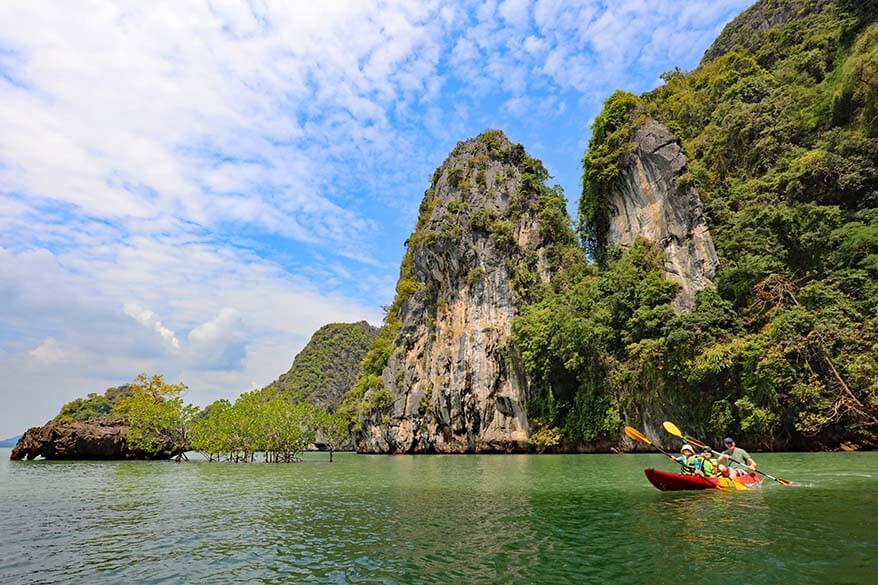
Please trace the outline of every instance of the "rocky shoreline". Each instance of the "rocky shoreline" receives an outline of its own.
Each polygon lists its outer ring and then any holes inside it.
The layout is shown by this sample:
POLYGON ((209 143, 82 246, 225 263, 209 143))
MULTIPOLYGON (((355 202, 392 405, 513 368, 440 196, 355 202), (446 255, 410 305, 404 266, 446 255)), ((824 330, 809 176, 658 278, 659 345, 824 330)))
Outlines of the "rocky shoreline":
POLYGON ((133 459, 152 460, 169 459, 186 450, 169 444, 156 451, 133 450, 128 447, 126 439, 129 427, 124 419, 114 418, 104 418, 86 422, 78 421, 65 422, 61 421, 52 421, 41 427, 33 427, 26 431, 12 451, 10 460, 32 460, 38 457, 57 460, 87 459, 92 460, 120 460, 133 459))

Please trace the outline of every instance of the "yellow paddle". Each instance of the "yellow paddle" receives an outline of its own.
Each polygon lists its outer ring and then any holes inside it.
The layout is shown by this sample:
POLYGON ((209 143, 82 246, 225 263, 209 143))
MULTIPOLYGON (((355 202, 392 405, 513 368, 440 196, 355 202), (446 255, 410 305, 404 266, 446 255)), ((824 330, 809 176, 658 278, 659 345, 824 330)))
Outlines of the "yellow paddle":
MULTIPOLYGON (((676 425, 669 421, 665 421, 662 426, 671 434, 693 445, 698 448, 703 448, 708 446, 694 438, 684 434, 676 425)), ((792 485, 791 481, 775 477, 756 469, 755 472, 775 481, 780 484, 786 486, 792 485)), ((741 465, 745 465, 743 463, 735 459, 729 458, 732 461, 741 465)), ((712 453, 719 455, 721 454, 709 447, 712 453)))
MULTIPOLYGON (((676 462, 678 461, 674 456, 663 450, 659 447, 655 445, 642 433, 636 429, 630 426, 624 426, 624 433, 631 438, 637 441, 644 443, 653 447, 676 462)), ((695 470, 690 466, 683 464, 682 467, 691 471, 695 470)))

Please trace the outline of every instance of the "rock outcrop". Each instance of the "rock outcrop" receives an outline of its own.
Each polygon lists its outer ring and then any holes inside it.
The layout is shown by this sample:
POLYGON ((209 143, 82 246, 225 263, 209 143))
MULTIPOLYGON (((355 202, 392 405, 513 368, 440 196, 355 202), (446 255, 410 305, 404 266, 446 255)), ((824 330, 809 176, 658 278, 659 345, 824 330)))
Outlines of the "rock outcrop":
POLYGON ((691 179, 679 141, 663 124, 652 120, 635 126, 632 130, 633 151, 625 156, 620 165, 620 180, 609 201, 611 209, 607 237, 607 243, 630 247, 638 236, 659 243, 665 253, 664 270, 666 276, 679 283, 682 288, 674 302, 675 311, 688 311, 693 305, 695 291, 713 285, 718 261, 713 241, 704 220, 700 197, 691 179))
POLYGON ((562 195, 542 185, 548 174, 542 166, 498 131, 489 131, 459 144, 437 172, 422 204, 418 225, 408 241, 396 297, 382 335, 392 335, 392 344, 378 383, 364 395, 365 410, 357 440, 358 451, 377 453, 450 452, 504 452, 527 449, 529 427, 525 408, 528 386, 519 355, 511 341, 511 322, 534 288, 550 279, 554 243, 573 240, 562 195))
POLYGON ((153 452, 128 449, 126 439, 129 428, 123 419, 102 418, 88 421, 74 421, 68 422, 52 421, 41 427, 33 427, 24 434, 13 449, 11 455, 12 460, 34 459, 40 456, 47 459, 90 459, 107 460, 130 459, 168 459, 180 453, 184 449, 176 449, 170 444, 164 449, 153 452))

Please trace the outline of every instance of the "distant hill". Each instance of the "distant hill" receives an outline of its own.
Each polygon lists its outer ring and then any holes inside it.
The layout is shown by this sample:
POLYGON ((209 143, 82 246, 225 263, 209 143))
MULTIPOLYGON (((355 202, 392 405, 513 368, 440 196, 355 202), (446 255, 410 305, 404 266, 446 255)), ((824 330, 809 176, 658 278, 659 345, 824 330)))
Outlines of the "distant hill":
POLYGON ((300 400, 307 400, 321 407, 337 404, 356 380, 362 360, 377 333, 377 329, 365 321, 353 323, 333 323, 325 325, 316 331, 303 349, 295 357, 290 369, 267 387, 277 388, 300 400))
POLYGON ((15 446, 22 435, 16 435, 18 436, 11 437, 7 439, 0 440, 0 448, 11 448, 15 446))

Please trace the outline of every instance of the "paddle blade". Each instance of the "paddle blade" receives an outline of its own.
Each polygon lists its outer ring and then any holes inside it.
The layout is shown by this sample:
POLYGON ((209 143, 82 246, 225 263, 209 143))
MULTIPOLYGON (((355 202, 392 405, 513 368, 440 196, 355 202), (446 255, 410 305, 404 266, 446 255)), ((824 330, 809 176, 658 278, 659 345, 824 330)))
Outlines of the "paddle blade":
POLYGON ((720 477, 717 481, 717 487, 724 489, 733 488, 736 490, 747 490, 748 488, 738 481, 732 478, 720 477))
POLYGON ((669 421, 664 421, 663 426, 667 432, 677 437, 682 438, 683 434, 682 432, 676 425, 669 421))
POLYGON ((792 486, 793 484, 794 483, 790 481, 785 479, 779 478, 775 478, 776 482, 784 486, 792 486))
POLYGON ((646 444, 651 445, 650 440, 644 435, 637 430, 630 426, 624 426, 624 433, 629 437, 637 441, 642 442, 646 444))

